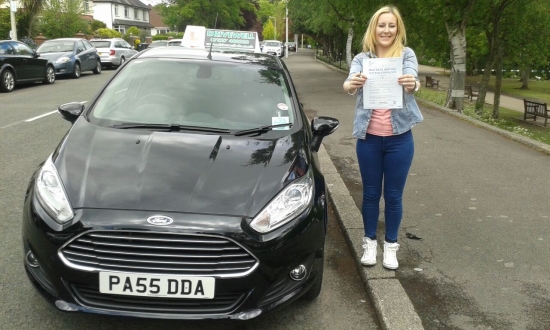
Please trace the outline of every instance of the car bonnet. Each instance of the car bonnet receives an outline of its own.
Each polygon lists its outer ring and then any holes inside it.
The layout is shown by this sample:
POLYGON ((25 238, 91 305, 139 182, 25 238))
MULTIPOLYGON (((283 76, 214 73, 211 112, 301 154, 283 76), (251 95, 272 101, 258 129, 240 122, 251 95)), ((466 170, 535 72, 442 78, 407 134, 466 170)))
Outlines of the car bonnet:
POLYGON ((304 139, 303 130, 275 139, 258 139, 253 137, 225 135, 114 129, 96 126, 80 118, 60 145, 54 160, 72 206, 76 209, 85 208, 138 210, 155 210, 204 214, 221 214, 241 216, 254 216, 282 189, 289 174, 293 172, 298 152, 302 147, 304 139))

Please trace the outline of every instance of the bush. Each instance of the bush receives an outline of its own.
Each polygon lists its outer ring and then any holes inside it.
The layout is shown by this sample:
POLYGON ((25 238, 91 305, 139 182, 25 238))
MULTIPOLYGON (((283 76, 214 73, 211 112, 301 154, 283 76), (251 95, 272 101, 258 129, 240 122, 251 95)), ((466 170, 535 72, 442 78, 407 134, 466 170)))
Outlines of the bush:
POLYGON ((121 33, 115 30, 106 28, 101 28, 97 30, 97 34, 101 37, 110 38, 120 38, 122 37, 121 33))

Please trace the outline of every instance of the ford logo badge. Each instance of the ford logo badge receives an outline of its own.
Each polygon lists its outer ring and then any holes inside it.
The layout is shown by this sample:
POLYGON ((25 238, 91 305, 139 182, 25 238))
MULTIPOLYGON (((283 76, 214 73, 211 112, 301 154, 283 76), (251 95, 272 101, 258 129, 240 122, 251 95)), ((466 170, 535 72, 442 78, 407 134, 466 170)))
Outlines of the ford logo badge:
POLYGON ((157 225, 162 226, 172 224, 174 220, 171 218, 166 216, 158 215, 157 215, 149 217, 146 221, 153 225, 157 225))

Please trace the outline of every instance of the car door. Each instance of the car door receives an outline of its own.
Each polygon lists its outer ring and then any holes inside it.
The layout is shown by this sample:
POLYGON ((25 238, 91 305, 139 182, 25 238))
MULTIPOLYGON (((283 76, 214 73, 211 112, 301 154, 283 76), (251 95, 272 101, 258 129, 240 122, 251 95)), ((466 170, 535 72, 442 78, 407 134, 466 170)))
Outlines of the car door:
POLYGON ((82 71, 87 71, 95 69, 97 58, 97 53, 95 49, 90 43, 84 40, 79 40, 77 46, 79 50, 83 50, 79 53, 82 65, 82 71))
POLYGON ((24 59, 16 55, 15 49, 11 46, 10 42, 0 43, 0 53, 1 57, 0 66, 8 65, 12 67, 15 71, 15 80, 23 79, 22 76, 24 77, 25 75, 24 69, 22 65, 24 59))
POLYGON ((24 76, 25 77, 20 79, 40 79, 45 77, 45 64, 47 61, 43 59, 40 59, 32 49, 23 43, 19 42, 11 42, 12 47, 15 49, 16 54, 22 61, 24 76))
POLYGON ((125 58, 128 59, 130 58, 138 52, 136 51, 135 51, 129 43, 123 40, 122 42, 125 49, 126 54, 125 58))

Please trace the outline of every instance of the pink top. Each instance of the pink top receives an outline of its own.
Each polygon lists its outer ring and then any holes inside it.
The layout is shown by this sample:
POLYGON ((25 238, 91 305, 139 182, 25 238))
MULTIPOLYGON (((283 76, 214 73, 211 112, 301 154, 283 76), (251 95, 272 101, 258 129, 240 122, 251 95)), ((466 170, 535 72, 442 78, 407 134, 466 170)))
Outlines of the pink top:
POLYGON ((370 122, 367 129, 367 133, 370 134, 380 136, 393 136, 393 131, 391 123, 391 109, 374 109, 371 118, 370 122))

